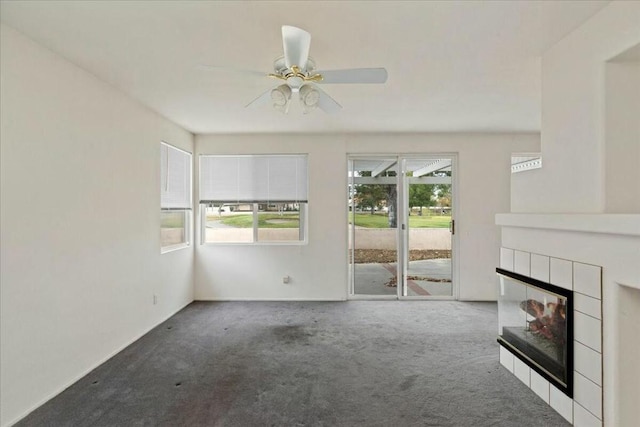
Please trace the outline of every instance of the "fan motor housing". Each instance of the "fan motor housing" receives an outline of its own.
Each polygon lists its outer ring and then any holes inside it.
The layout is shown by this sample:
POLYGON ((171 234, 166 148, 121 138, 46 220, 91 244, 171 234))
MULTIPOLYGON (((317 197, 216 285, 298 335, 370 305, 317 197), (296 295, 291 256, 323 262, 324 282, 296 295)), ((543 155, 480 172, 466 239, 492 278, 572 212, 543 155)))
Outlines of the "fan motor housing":
MULTIPOLYGON (((289 72, 290 72, 290 68, 286 67, 284 56, 282 56, 277 58, 274 62, 274 73, 284 76, 289 72)), ((308 57, 306 67, 300 67, 305 74, 308 75, 313 74, 316 68, 315 61, 310 57, 308 57)))

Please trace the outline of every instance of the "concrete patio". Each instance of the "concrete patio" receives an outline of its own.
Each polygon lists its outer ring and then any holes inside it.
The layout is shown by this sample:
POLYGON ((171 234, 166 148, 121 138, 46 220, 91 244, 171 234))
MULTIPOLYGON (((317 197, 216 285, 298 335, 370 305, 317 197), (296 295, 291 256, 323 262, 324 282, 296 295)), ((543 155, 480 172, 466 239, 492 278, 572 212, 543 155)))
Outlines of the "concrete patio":
MULTIPOLYGON (((410 261, 408 272, 408 277, 421 277, 435 279, 448 279, 450 282, 444 282, 414 279, 407 281, 407 296, 452 296, 451 269, 451 259, 434 259, 430 260, 410 261)), ((387 285, 396 275, 397 263, 364 263, 354 265, 355 280, 354 289, 356 295, 397 295, 397 288, 387 285)))

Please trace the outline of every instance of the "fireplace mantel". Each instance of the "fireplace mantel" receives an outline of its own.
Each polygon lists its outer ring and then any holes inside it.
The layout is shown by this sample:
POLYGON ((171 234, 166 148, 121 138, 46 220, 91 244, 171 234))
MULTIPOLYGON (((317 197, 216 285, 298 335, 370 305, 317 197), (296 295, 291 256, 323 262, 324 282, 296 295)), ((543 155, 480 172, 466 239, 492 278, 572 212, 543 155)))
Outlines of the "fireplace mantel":
POLYGON ((495 219, 497 225, 505 227, 513 227, 547 229, 591 233, 610 234, 634 236, 640 236, 640 214, 557 214, 501 213, 496 215, 495 219))

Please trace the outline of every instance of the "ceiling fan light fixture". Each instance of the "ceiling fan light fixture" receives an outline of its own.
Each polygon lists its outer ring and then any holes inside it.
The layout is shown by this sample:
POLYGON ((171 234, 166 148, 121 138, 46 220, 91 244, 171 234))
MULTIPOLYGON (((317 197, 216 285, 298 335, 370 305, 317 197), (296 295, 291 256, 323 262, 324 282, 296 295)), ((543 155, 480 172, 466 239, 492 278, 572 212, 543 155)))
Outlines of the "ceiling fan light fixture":
POLYGON ((282 112, 286 114, 288 110, 288 107, 292 92, 290 87, 286 83, 275 88, 271 92, 271 98, 273 105, 275 109, 282 112))
POLYGON ((305 107, 312 108, 316 107, 319 101, 320 95, 317 89, 314 88, 310 85, 304 85, 299 89, 300 97, 300 101, 305 107))
POLYGON ((284 84, 274 88, 271 92, 271 98, 273 102, 274 106, 285 106, 288 102, 291 97, 292 92, 289 86, 284 84))

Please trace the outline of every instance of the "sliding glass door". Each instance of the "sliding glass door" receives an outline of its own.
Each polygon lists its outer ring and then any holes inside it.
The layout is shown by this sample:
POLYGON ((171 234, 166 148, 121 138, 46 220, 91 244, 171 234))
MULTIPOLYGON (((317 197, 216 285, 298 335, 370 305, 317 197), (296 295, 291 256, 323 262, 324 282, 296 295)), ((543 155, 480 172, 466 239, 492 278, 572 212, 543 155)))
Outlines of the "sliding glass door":
POLYGON ((455 158, 451 156, 350 156, 348 161, 349 229, 349 291, 351 297, 382 298, 455 298, 452 263, 454 222, 453 215, 453 177, 455 158))

